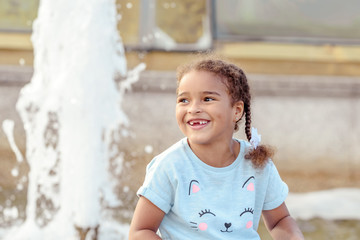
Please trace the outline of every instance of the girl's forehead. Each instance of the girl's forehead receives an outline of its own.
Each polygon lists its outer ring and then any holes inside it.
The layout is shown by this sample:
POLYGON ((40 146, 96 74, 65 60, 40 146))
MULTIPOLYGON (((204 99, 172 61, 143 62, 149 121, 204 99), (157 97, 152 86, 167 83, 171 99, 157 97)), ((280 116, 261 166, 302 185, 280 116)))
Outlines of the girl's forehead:
POLYGON ((221 82, 219 83, 224 83, 221 76, 212 72, 205 71, 201 70, 192 70, 182 76, 183 77, 179 80, 179 84, 181 84, 184 80, 194 82, 198 82, 200 81, 204 83, 205 84, 209 84, 216 83, 221 82))
POLYGON ((206 90, 212 89, 227 90, 227 86, 223 78, 216 74, 211 72, 205 71, 203 71, 193 70, 183 75, 181 79, 178 82, 177 92, 182 89, 208 89, 206 90))

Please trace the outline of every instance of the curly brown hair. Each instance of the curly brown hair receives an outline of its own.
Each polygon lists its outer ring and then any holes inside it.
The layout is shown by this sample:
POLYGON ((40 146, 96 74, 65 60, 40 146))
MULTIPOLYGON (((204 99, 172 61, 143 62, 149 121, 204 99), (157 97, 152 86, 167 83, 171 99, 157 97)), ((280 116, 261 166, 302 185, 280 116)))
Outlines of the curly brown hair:
MULTIPOLYGON (((251 98, 250 89, 247 78, 243 70, 236 65, 218 56, 211 54, 201 55, 201 56, 191 63, 180 66, 177 69, 177 84, 179 87, 179 84, 184 75, 192 71, 204 71, 212 73, 219 77, 226 86, 231 99, 232 105, 241 100, 244 104, 244 110, 243 115, 236 123, 234 131, 238 130, 238 124, 245 114, 245 133, 249 142, 251 138, 251 107, 250 109, 251 98)), ((267 161, 273 156, 274 152, 270 146, 263 145, 259 145, 256 149, 252 149, 246 153, 245 158, 249 160, 250 158, 255 168, 261 168, 266 165, 267 161)))

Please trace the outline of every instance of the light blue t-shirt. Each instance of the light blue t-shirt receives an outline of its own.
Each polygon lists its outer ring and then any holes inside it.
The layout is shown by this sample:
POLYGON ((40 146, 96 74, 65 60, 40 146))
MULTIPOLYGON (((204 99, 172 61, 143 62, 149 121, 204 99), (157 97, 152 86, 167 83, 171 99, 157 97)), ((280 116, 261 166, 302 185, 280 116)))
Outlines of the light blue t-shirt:
POLYGON ((263 169, 255 169, 252 165, 251 161, 244 158, 245 153, 250 147, 249 143, 238 139, 241 145, 238 157, 231 165, 223 168, 215 168, 204 163, 193 153, 187 142, 187 138, 184 138, 156 157, 148 164, 144 183, 137 192, 139 196, 144 196, 163 211, 165 215, 159 229, 163 239, 179 240, 210 239, 237 239, 256 240, 260 239, 257 230, 262 210, 270 210, 282 205, 288 193, 288 187, 281 179, 275 166, 271 160, 263 169))

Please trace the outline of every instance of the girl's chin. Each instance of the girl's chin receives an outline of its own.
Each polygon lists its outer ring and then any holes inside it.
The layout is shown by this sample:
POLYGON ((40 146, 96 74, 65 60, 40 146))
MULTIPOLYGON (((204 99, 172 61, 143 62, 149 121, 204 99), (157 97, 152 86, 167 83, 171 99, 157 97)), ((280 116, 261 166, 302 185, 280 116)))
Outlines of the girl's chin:
POLYGON ((207 138, 195 137, 188 136, 187 139, 188 139, 188 143, 191 145, 192 144, 201 145, 205 145, 210 143, 212 141, 207 138))

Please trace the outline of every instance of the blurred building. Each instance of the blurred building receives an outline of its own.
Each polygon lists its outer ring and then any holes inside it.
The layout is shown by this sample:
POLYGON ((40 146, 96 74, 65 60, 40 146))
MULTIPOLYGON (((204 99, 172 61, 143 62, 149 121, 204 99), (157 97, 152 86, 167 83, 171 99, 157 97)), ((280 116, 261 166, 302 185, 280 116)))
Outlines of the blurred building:
MULTIPOLYGON (((146 62, 149 70, 174 70, 179 63, 188 60, 189 51, 205 51, 211 49, 240 63, 250 72, 259 73, 303 74, 348 75, 360 75, 360 31, 359 2, 355 0, 347 0, 339 5, 338 1, 331 0, 305 1, 273 0, 269 1, 259 0, 147 0, 116 0, 119 22, 118 27, 121 36, 126 47, 129 66, 134 66, 140 62, 146 62)), ((20 1, 16 0, 5 0, 0 2, 0 64, 11 65, 32 65, 32 47, 30 39, 32 24, 36 17, 39 0, 20 1)))

